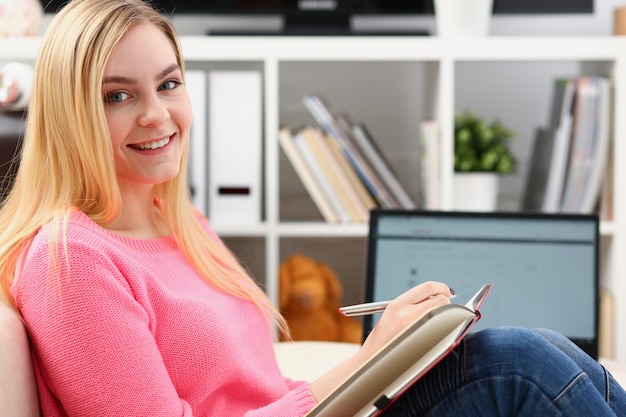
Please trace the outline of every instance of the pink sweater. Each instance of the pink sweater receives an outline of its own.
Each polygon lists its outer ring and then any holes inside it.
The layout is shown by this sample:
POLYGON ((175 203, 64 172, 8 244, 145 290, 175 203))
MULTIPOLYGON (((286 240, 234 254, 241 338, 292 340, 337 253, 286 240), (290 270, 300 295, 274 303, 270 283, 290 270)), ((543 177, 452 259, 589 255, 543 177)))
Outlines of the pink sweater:
POLYGON ((67 231, 68 262, 60 261, 61 280, 49 279, 49 244, 45 226, 36 236, 12 289, 18 307, 30 330, 37 381, 44 416, 151 416, 222 416, 277 417, 302 416, 314 406, 315 400, 307 383, 288 380, 281 375, 274 354, 270 327, 257 307, 216 290, 201 279, 179 252, 172 238, 141 240, 122 237, 111 233, 97 225, 81 212, 73 216, 67 231))

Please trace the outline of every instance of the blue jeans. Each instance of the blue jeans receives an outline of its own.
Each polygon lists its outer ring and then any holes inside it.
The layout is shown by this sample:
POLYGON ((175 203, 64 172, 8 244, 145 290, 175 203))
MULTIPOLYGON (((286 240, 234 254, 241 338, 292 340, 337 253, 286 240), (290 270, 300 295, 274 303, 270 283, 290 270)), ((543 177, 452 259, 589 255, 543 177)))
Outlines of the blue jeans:
POLYGON ((402 416, 447 417, 493 417, 497 416, 538 417, 550 416, 583 417, 626 416, 626 393, 605 369, 566 338, 555 332, 543 329, 531 330, 514 327, 504 327, 485 330, 467 336, 459 347, 405 393, 381 415, 388 417, 402 416))

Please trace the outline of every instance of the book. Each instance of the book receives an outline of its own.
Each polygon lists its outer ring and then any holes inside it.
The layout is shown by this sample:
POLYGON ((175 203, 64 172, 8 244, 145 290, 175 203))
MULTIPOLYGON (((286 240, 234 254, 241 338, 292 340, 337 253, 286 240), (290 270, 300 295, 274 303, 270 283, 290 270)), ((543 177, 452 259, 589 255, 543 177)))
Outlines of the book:
POLYGON ((337 128, 345 142, 350 144, 349 148, 344 148, 351 158, 355 159, 360 168, 363 173, 371 183, 376 195, 380 196, 380 200, 385 208, 402 208, 402 204, 398 200, 391 189, 388 185, 376 166, 367 155, 366 151, 362 148, 354 134, 354 127, 348 119, 346 115, 340 114, 333 114, 332 116, 337 128))
POLYGON ((561 208, 562 212, 577 212, 578 203, 581 197, 591 149, 591 144, 593 140, 597 101, 597 91, 596 86, 589 77, 579 77, 576 81, 576 104, 574 116, 574 126, 572 134, 572 140, 569 159, 569 165, 563 193, 563 197, 561 208))
POLYGON ((551 163, 557 135, 557 130, 553 128, 546 128, 544 129, 537 129, 532 147, 530 165, 525 185, 524 193, 522 201, 522 209, 532 211, 541 211, 546 197, 547 187, 549 178, 551 163))
POLYGON ((441 152, 440 135, 440 131, 438 122, 433 120, 425 120, 420 123, 420 178, 422 194, 422 204, 425 209, 430 210, 437 210, 440 206, 441 152))
POLYGON ((609 158, 611 116, 611 87, 609 79, 602 77, 596 77, 592 80, 597 86, 598 97, 597 98, 597 108, 594 133, 590 147, 589 160, 587 166, 587 173, 584 177, 585 181, 581 198, 578 208, 578 212, 583 213, 590 213, 595 211, 598 202, 601 198, 603 185, 606 177, 606 171, 605 167, 609 158))
POLYGON ((468 333, 472 327, 481 317, 480 309, 492 286, 487 283, 465 305, 457 304, 449 304, 434 308, 415 320, 385 345, 358 369, 350 375, 308 413, 306 417, 367 417, 379 415, 404 392, 438 363, 455 348, 468 333))
POLYGON ((604 167, 608 156, 609 141, 610 103, 610 94, 609 81, 605 77, 579 77, 577 85, 577 106, 575 116, 575 127, 566 184, 563 197, 562 211, 577 213, 592 213, 596 207, 600 193, 605 171, 604 167))
POLYGON ((326 199, 323 192, 306 165, 304 161, 295 146, 291 130, 286 127, 282 127, 279 132, 278 137, 279 144, 285 155, 291 164, 315 205, 325 221, 329 223, 337 223, 339 219, 326 199))
POLYGON ((399 203, 402 209, 417 209, 417 204, 408 192, 405 186, 399 179, 388 160, 364 124, 359 123, 352 125, 352 133, 356 143, 377 173, 380 178, 394 197, 399 203))
POLYGON ((575 93, 575 84, 573 79, 563 78, 555 80, 553 98, 552 111, 550 119, 552 123, 550 127, 556 130, 555 135, 553 150, 550 163, 550 169, 547 181, 545 194, 542 207, 542 211, 549 212, 556 212, 560 211, 564 185, 568 167, 568 163, 572 133, 573 117, 573 110, 576 98, 575 93))
MULTIPOLYGON (((605 165, 609 154, 611 114, 611 86, 608 78, 600 76, 583 76, 574 78, 560 78, 555 81, 552 109, 550 117, 550 127, 541 132, 543 144, 539 144, 543 151, 551 153, 543 201, 541 209, 547 212, 590 213, 596 210, 603 193, 602 189, 606 173, 605 165), (551 141, 546 136, 551 129, 554 137, 551 141), (554 142, 550 148, 546 141, 554 142)), ((529 183, 538 180, 537 164, 545 162, 546 155, 539 155, 536 151, 533 155, 533 163, 529 176, 529 183)), ((537 183, 534 182, 534 195, 538 199, 537 183)), ((533 205, 525 205, 526 209, 534 209, 533 205)))
POLYGON ((344 125, 340 124, 337 118, 319 96, 312 94, 308 94, 303 99, 304 104, 324 131, 339 142, 344 153, 346 154, 347 158, 374 199, 379 207, 392 209, 401 207, 399 205, 386 189, 355 144, 351 132, 344 125))
MULTIPOLYGON (((601 220, 614 221, 614 161, 613 157, 608 157, 605 169, 604 182, 603 180, 598 210, 601 220)), ((609 149, 609 155, 614 155, 612 149, 609 149)))
POLYGON ((324 171, 318 159, 306 139, 306 132, 300 130, 293 135, 294 145, 301 156, 306 166, 311 173, 314 180, 318 185, 333 211, 337 216, 340 222, 349 222, 350 218, 349 214, 339 199, 332 187, 330 180, 324 171))
POLYGON ((599 321, 600 325, 599 332, 599 358, 611 358, 615 357, 613 348, 614 344, 614 338, 615 312, 614 298, 610 291, 603 289, 600 292, 599 321))
POLYGON ((335 156, 338 162, 343 169, 352 187, 364 206, 368 211, 378 206, 348 160, 337 140, 331 137, 327 134, 323 135, 330 149, 335 156))
POLYGON ((368 219, 368 211, 362 203, 355 191, 352 187, 342 168, 337 161, 320 129, 312 127, 302 129, 302 133, 322 169, 325 173, 336 196, 349 215, 352 222, 363 223, 368 219))

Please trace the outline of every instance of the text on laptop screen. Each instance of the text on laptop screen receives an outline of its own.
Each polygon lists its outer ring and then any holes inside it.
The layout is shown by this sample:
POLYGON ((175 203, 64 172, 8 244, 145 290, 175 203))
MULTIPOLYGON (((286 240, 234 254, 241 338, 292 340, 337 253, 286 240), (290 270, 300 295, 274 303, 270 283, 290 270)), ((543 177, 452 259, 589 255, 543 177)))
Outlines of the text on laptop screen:
MULTIPOLYGON (((432 280, 445 282, 455 289, 462 303, 486 282, 494 284, 489 300, 482 307, 483 316, 475 329, 506 325, 517 325, 532 328, 542 327, 556 330, 570 338, 595 357, 597 341, 598 281, 598 221, 596 216, 507 214, 502 213, 408 212, 374 210, 370 227, 368 263, 367 301, 379 301, 391 299, 419 283, 432 280)), ((373 320, 367 319, 366 332, 370 329, 373 320)))

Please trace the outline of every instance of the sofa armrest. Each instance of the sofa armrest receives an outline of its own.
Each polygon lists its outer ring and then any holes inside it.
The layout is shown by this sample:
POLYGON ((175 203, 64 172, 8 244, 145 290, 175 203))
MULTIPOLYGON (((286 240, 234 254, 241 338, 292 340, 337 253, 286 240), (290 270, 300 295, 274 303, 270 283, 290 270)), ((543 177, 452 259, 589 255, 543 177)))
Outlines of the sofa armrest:
POLYGON ((0 404, 2 404, 2 415, 6 417, 35 417, 40 416, 40 410, 36 384, 26 332, 23 324, 17 312, 3 302, 0 302, 0 404))
POLYGON ((275 344, 275 348, 278 364, 284 376, 296 380, 300 380, 313 381, 330 369, 342 361, 356 353, 360 347, 360 344, 352 343, 315 341, 293 341, 289 342, 280 342, 275 344))

